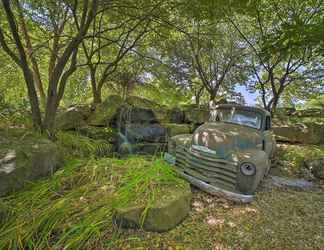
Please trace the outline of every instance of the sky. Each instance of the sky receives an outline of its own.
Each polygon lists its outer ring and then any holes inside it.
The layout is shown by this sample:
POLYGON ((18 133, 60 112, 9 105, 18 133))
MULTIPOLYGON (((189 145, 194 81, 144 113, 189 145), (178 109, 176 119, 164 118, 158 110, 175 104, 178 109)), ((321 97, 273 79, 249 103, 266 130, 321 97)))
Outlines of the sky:
POLYGON ((244 97, 245 101, 248 106, 255 106, 257 102, 256 103, 256 99, 258 95, 258 93, 251 93, 247 90, 246 86, 238 86, 235 88, 236 92, 241 93, 244 97))

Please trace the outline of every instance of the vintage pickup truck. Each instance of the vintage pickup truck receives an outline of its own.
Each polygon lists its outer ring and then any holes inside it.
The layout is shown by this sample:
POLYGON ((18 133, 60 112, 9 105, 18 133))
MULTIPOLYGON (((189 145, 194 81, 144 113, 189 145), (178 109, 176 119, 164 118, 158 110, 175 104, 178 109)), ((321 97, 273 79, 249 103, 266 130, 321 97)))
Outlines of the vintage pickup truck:
POLYGON ((188 134, 178 135, 171 138, 168 143, 168 151, 165 155, 165 159, 174 166, 175 170, 184 178, 194 185, 212 194, 221 195, 233 200, 243 202, 249 202, 253 200, 255 190, 260 182, 270 169, 270 160, 275 151, 276 143, 271 128, 271 117, 269 112, 261 108, 227 104, 215 106, 215 109, 211 113, 211 121, 205 123, 196 129, 193 134, 188 134))

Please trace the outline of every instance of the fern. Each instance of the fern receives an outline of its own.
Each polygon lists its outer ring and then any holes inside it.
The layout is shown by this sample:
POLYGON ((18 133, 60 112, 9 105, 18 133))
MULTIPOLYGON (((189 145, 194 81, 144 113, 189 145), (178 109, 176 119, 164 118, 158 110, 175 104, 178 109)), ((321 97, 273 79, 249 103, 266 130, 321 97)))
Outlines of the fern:
POLYGON ((75 132, 59 132, 57 135, 57 143, 62 149, 65 156, 77 156, 81 157, 98 156, 106 156, 112 154, 112 145, 106 141, 102 140, 97 140, 86 137, 79 134, 75 132))

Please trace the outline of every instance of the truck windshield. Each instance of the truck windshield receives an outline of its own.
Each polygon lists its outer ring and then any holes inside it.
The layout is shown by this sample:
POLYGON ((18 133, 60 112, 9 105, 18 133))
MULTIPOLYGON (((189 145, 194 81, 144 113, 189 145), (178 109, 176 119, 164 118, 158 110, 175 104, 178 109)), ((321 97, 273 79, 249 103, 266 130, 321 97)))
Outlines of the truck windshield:
POLYGON ((235 107, 231 108, 227 108, 219 109, 214 110, 214 114, 212 114, 212 120, 215 121, 220 121, 238 124, 248 126, 253 128, 260 129, 261 127, 262 118, 261 114, 259 114, 255 112, 239 109, 235 107))

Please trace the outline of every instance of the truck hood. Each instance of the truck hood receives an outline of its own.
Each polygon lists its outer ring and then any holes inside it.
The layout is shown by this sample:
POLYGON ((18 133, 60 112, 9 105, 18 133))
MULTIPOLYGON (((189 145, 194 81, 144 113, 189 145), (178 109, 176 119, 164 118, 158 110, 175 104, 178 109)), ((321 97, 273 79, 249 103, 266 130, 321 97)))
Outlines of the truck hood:
POLYGON ((206 123, 201 126, 197 128, 192 137, 192 144, 194 149, 199 150, 212 152, 216 152, 217 156, 224 159, 234 152, 239 151, 256 148, 262 148, 262 138, 259 131, 255 129, 246 126, 233 124, 229 123, 219 122, 215 122, 213 123, 206 123))

